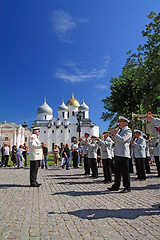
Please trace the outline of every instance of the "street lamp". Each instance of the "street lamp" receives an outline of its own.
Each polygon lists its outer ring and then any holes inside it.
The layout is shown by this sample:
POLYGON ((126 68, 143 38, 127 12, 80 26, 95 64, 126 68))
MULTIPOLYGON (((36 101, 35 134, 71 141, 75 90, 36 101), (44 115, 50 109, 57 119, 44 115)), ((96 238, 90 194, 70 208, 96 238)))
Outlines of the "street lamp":
POLYGON ((79 138, 80 136, 81 129, 80 125, 81 119, 83 115, 84 114, 80 111, 79 110, 76 116, 78 123, 77 132, 79 132, 79 138))

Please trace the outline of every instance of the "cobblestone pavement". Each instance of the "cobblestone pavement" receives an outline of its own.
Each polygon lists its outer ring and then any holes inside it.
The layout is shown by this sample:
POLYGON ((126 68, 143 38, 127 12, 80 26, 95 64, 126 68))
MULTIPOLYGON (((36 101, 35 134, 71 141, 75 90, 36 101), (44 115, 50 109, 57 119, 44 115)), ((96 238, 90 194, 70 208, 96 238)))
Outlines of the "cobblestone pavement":
POLYGON ((131 174, 131 179, 132 191, 128 193, 110 192, 106 189, 112 185, 100 183, 103 178, 102 169, 99 169, 99 178, 95 180, 84 176, 82 168, 66 170, 59 167, 50 166, 49 170, 39 169, 38 176, 38 181, 43 184, 38 188, 29 188, 29 168, 25 169, 4 168, 0 170, 0 239, 48 239, 83 239, 87 240, 94 239, 117 239, 160 239, 160 211, 157 206, 160 202, 160 178, 156 178, 156 170, 154 165, 152 168, 152 174, 148 174, 147 180, 139 182, 135 181, 135 174, 131 174))

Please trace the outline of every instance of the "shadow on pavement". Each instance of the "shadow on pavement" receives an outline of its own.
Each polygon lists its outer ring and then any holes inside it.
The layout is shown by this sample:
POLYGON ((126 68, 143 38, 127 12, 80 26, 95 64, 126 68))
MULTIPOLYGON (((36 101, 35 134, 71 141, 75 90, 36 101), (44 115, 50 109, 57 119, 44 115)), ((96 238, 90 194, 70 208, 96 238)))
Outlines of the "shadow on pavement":
POLYGON ((70 191, 68 192, 60 192, 52 194, 50 195, 61 195, 76 196, 74 197, 79 196, 94 195, 102 195, 108 193, 107 191, 91 191, 87 192, 89 191, 86 192, 82 191, 84 192, 70 191))
POLYGON ((94 180, 93 182, 61 182, 56 184, 65 185, 71 185, 84 184, 95 184, 94 180))
POLYGON ((30 185, 22 185, 18 184, 20 185, 16 184, 0 184, 0 189, 3 188, 7 189, 5 188, 16 187, 30 187, 30 185))
POLYGON ((133 209, 129 209, 125 208, 125 209, 110 210, 104 209, 86 209, 74 211, 57 213, 51 212, 47 213, 50 214, 67 214, 75 216, 79 218, 90 220, 93 220, 107 218, 113 218, 128 219, 130 220, 135 219, 141 216, 145 216, 160 215, 160 210, 156 208, 151 208, 145 209, 147 208, 133 209))
POLYGON ((154 185, 152 184, 150 185, 138 187, 132 187, 132 190, 143 190, 156 189, 160 189, 160 184, 156 184, 154 185))

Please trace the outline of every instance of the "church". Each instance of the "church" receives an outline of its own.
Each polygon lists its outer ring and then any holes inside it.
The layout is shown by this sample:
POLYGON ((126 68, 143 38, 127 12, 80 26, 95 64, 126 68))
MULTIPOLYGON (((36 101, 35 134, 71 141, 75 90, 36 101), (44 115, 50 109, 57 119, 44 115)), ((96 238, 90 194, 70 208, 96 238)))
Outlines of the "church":
POLYGON ((79 134, 82 138, 87 131, 91 136, 93 135, 99 137, 99 126, 92 122, 89 116, 89 108, 83 100, 81 104, 76 100, 73 95, 66 105, 62 99, 62 104, 58 108, 58 117, 53 116, 53 111, 51 107, 47 103, 45 98, 43 103, 37 110, 37 118, 32 125, 32 128, 36 127, 40 127, 40 133, 39 137, 40 141, 46 143, 47 147, 48 147, 48 151, 52 151, 55 145, 61 146, 68 143, 70 146, 74 141, 74 139, 79 137, 79 134), (82 115, 78 120, 76 115, 82 115))

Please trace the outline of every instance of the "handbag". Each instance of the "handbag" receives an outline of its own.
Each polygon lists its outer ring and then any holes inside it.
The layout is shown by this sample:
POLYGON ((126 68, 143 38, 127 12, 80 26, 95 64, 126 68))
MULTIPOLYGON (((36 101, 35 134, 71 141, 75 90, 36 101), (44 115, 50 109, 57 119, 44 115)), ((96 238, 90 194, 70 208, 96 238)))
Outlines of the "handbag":
POLYGON ((55 154, 56 159, 57 158, 60 158, 60 156, 58 152, 57 154, 55 154))

